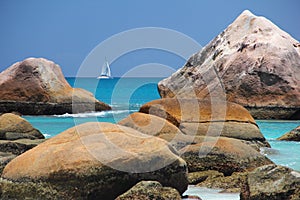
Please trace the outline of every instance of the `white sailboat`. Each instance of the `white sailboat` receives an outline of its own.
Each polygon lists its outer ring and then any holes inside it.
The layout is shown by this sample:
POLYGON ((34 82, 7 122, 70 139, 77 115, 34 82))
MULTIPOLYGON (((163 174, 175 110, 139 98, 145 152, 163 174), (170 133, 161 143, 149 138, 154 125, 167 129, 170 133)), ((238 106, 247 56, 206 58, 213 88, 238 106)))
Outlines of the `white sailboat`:
POLYGON ((105 58, 105 63, 102 68, 101 73, 101 75, 96 78, 98 79, 108 79, 112 78, 111 76, 111 72, 109 64, 107 60, 105 58))

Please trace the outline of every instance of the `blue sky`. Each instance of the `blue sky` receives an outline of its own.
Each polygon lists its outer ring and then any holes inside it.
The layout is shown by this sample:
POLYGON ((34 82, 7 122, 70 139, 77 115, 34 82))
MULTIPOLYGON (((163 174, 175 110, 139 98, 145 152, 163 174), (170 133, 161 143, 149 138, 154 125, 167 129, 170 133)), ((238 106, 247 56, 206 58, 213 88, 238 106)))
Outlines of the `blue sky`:
MULTIPOLYGON (((299 0, 215 0, 189 0, 185 1, 169 0, 153 0, 149 1, 137 0, 112 0, 106 1, 92 0, 0 0, 0 72, 12 64, 28 57, 42 57, 52 60, 61 66, 65 76, 75 76, 79 68, 86 57, 98 44, 115 34, 135 28, 150 27, 159 27, 172 29, 187 35, 203 46, 205 45, 229 25, 243 10, 247 9, 257 15, 265 16, 296 39, 300 41, 300 14, 299 10, 300 4, 299 0)), ((159 63, 176 69, 184 65, 184 59, 169 53, 149 49, 145 51, 135 51, 122 56, 118 59, 111 63, 112 72, 114 76, 120 76, 134 66, 150 63, 159 63)), ((95 67, 100 67, 102 63, 95 67)))

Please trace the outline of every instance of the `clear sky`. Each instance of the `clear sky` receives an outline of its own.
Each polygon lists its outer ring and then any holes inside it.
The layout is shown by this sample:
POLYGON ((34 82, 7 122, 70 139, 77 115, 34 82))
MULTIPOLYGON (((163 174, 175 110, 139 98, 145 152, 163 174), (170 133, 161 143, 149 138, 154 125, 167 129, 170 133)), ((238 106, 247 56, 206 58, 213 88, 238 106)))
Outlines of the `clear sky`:
MULTIPOLYGON (((133 28, 152 27, 161 27, 176 30, 192 38, 204 46, 230 24, 243 10, 248 9, 256 15, 265 16, 296 39, 300 41, 300 0, 294 0, 184 0, 148 0, 74 0, 0 0, 0 72, 12 64, 28 57, 42 57, 52 60, 61 66, 65 76, 75 76, 81 64, 89 53, 100 43, 113 35, 133 28)), ((111 63, 111 69, 114 76, 120 76, 134 66, 149 63, 159 63, 176 69, 184 65, 184 60, 160 51, 148 50, 140 52, 130 53, 111 63)))

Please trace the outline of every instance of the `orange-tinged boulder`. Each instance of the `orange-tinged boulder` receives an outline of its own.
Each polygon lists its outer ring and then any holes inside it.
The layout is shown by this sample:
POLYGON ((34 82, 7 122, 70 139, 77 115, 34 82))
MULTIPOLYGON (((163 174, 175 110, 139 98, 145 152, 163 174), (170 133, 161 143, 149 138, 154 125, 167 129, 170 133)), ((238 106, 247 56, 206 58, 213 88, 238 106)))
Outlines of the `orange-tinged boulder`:
POLYGON ((12 113, 7 113, 0 115, 0 140, 13 140, 25 138, 30 139, 44 139, 44 137, 40 132, 40 131, 34 128, 28 121, 21 117, 12 113))
POLYGON ((6 199, 16 197, 48 199, 54 192, 57 198, 74 198, 85 199, 89 198, 108 199, 113 199, 131 188, 133 185, 142 180, 152 180, 160 182, 164 186, 168 186, 177 189, 181 195, 187 188, 187 170, 186 163, 176 155, 176 151, 163 140, 158 138, 143 134, 133 129, 115 124, 91 122, 71 128, 52 138, 12 160, 4 169, 2 176, 2 198, 6 199))
POLYGON ((161 137, 163 135, 171 135, 175 136, 178 134, 183 134, 177 127, 168 121, 164 119, 154 115, 142 113, 140 112, 136 112, 123 119, 117 123, 124 126, 130 127, 141 132, 145 134, 161 137))
POLYGON ((249 141, 256 142, 260 145, 269 147, 269 145, 260 131, 255 121, 248 111, 243 107, 235 103, 220 101, 214 101, 195 99, 185 99, 166 98, 162 99, 156 100, 144 104, 140 109, 140 112, 152 114, 167 120, 176 126, 185 134, 195 136, 212 136, 216 137, 220 136, 234 138, 249 141))

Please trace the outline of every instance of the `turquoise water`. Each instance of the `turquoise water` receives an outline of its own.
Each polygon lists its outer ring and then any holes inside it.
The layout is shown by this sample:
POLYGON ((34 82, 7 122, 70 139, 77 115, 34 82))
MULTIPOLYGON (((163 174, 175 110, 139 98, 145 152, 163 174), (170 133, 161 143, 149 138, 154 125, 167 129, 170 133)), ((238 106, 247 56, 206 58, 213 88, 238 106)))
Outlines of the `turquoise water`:
POLYGON ((271 120, 273 121, 265 120, 257 120, 257 124, 259 125, 261 131, 265 137, 269 142, 271 146, 274 151, 265 154, 271 159, 271 160, 277 164, 287 166, 296 170, 300 171, 300 158, 299 154, 300 150, 300 142, 280 141, 278 141, 275 139, 281 136, 285 133, 295 128, 300 125, 300 121, 285 121, 271 120))
MULTIPOLYGON (((157 89, 157 84, 162 78, 119 78, 100 80, 100 81, 94 78, 67 78, 67 80, 72 86, 83 88, 91 92, 100 100, 111 105, 113 109, 112 111, 90 113, 72 114, 68 114, 53 116, 23 116, 29 121, 47 137, 52 137, 61 132, 75 125, 93 121, 108 122, 115 123, 129 115, 131 113, 137 111, 141 105, 152 100, 160 98, 157 89)), ((290 167, 300 171, 300 157, 297 153, 300 152, 300 142, 292 142, 276 141, 275 139, 287 132, 300 125, 300 121, 286 121, 264 120, 258 120, 257 122, 263 134, 272 146, 272 150, 265 151, 265 154, 273 161, 278 164, 290 167)))

